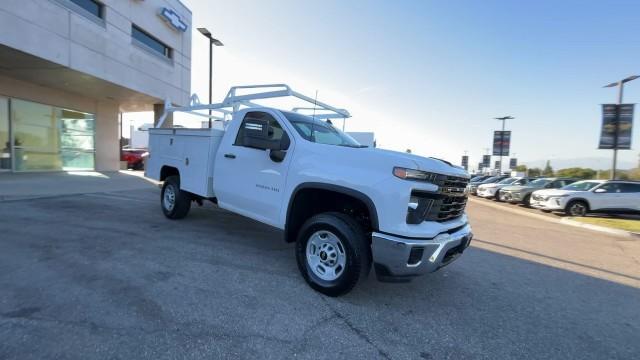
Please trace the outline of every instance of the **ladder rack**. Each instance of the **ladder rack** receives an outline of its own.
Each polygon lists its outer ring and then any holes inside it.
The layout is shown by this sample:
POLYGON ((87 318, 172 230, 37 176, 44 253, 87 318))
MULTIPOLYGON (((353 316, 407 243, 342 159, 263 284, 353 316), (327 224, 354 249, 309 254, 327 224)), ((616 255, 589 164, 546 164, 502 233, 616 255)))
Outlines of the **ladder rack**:
POLYGON ((337 108, 302 94, 293 90, 286 84, 267 84, 265 85, 255 85, 237 86, 231 87, 223 101, 219 103, 207 104, 200 103, 198 96, 194 94, 191 98, 189 106, 173 106, 168 99, 164 103, 164 112, 158 120, 156 127, 161 127, 169 114, 176 112, 182 112, 217 120, 227 121, 227 116, 231 116, 243 106, 248 108, 261 107, 266 107, 254 102, 256 100, 291 97, 307 102, 313 107, 294 107, 292 111, 301 113, 306 112, 313 111, 316 118, 323 119, 341 118, 345 119, 351 117, 350 113, 345 109, 337 108), (251 93, 242 95, 238 95, 238 90, 246 90, 248 89, 255 89, 258 91, 251 93), (211 115, 199 112, 203 110, 211 110, 216 113, 211 115))

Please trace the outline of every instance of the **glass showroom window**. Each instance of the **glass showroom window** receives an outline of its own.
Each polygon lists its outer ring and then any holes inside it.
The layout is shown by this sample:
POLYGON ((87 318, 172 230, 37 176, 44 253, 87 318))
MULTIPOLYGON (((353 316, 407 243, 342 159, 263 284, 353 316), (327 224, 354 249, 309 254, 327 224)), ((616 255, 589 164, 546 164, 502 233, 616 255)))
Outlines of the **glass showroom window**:
POLYGON ((0 165, 0 171, 11 170, 11 146, 9 130, 9 126, 8 99, 0 97, 0 165))
POLYGON ((94 115, 31 102, 11 99, 11 117, 14 140, 13 152, 14 156, 14 170, 19 171, 89 170, 95 169, 95 122, 94 115))

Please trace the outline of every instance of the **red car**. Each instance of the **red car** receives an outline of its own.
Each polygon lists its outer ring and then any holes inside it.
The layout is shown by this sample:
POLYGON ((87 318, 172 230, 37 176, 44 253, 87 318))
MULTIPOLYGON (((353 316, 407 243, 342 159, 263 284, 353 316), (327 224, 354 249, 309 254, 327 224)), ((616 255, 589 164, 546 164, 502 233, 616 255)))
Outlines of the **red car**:
POLYGON ((144 170, 144 158, 148 156, 148 150, 144 149, 133 149, 128 148, 122 149, 121 156, 121 161, 127 161, 127 169, 140 170, 144 170))

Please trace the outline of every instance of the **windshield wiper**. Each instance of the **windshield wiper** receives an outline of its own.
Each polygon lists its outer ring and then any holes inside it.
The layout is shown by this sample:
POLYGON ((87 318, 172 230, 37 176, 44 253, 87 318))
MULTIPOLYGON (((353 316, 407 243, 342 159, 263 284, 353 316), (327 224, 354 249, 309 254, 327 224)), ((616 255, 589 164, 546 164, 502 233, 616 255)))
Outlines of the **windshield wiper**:
POLYGON ((343 144, 338 144, 338 146, 341 146, 355 148, 366 148, 369 146, 363 145, 359 145, 343 144))

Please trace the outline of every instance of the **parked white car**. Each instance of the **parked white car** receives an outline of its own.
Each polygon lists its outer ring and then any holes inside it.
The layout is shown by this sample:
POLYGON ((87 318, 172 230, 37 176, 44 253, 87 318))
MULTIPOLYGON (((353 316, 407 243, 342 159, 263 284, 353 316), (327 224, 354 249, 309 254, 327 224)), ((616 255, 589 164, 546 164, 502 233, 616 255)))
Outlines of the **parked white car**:
POLYGON ((295 242, 298 267, 303 277, 312 288, 330 296, 338 296, 351 290, 359 280, 365 278, 372 265, 379 280, 406 281, 415 276, 435 271, 456 259, 468 247, 473 235, 465 211, 469 176, 464 169, 441 160, 362 146, 323 119, 349 117, 347 110, 335 108, 295 92, 285 85, 233 87, 222 103, 175 108, 166 103, 160 124, 169 112, 181 111, 200 114, 209 109, 222 112, 230 121, 224 120, 224 129, 150 129, 150 155, 145 176, 164 182, 161 194, 161 205, 166 218, 179 219, 187 215, 192 202, 212 201, 222 208, 283 230, 285 241, 295 242), (290 96, 314 104, 314 116, 307 116, 298 112, 258 106, 254 100, 290 96), (236 90, 265 89, 270 90, 261 93, 236 95, 236 90))
POLYGON ((531 197, 531 206, 546 211, 562 211, 571 216, 584 216, 589 212, 606 213, 640 213, 640 182, 613 180, 587 180, 573 183, 560 189, 549 189, 534 191, 531 197))
POLYGON ((477 191, 477 196, 485 198, 492 198, 496 200, 500 201, 499 194, 499 190, 503 188, 508 186, 519 185, 525 185, 529 182, 529 178, 519 177, 511 177, 502 180, 496 183, 483 184, 478 186, 477 191))

